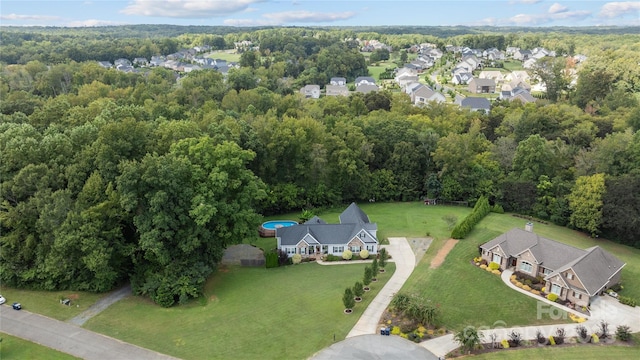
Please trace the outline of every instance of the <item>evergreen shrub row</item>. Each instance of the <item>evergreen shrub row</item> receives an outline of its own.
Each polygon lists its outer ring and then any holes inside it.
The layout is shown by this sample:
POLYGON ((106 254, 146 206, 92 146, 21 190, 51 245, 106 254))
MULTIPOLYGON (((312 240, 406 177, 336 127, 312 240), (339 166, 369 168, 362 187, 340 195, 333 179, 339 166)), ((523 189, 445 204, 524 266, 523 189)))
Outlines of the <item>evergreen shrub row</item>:
POLYGON ((491 210, 487 197, 481 196, 474 206, 473 210, 468 216, 464 218, 462 222, 455 226, 451 233, 451 237, 455 239, 462 239, 472 231, 475 225, 483 219, 491 210))

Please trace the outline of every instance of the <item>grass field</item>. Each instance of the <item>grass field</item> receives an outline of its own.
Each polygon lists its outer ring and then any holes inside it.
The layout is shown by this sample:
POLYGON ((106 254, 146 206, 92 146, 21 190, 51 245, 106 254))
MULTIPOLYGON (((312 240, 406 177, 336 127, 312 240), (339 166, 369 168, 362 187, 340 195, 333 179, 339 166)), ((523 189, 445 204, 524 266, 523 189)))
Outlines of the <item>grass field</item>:
POLYGON ((86 324, 86 328, 148 348, 185 359, 303 359, 332 344, 335 336, 336 342, 344 339, 361 315, 368 304, 391 276, 396 264, 390 263, 387 267, 388 271, 372 284, 372 291, 365 293, 363 302, 356 305, 353 314, 343 315, 342 295, 345 288, 362 279, 365 265, 361 264, 334 266, 324 266, 312 263, 298 265, 271 269, 234 267, 218 272, 210 278, 206 286, 206 301, 196 302, 167 309, 152 305, 147 299, 132 297, 118 302, 86 324))
POLYGON ((524 68, 522 66, 522 62, 516 60, 513 60, 509 61, 505 61, 504 64, 504 69, 505 69, 509 71, 520 70, 524 70, 524 68))
POLYGON ((225 50, 226 51, 215 51, 207 55, 209 58, 225 60, 231 62, 239 62, 241 54, 239 54, 235 52, 229 52, 225 50))
POLYGON ((59 360, 68 360, 79 359, 75 357, 28 341, 3 333, 0 333, 0 338, 2 338, 2 342, 0 344, 0 359, 4 360, 13 359, 36 359, 59 360))
POLYGON ((2 286, 0 294, 7 298, 7 303, 20 302, 24 309, 56 319, 64 321, 71 319, 85 310, 103 296, 103 294, 98 294, 85 292, 67 291, 42 291, 20 290, 2 286), (60 304, 60 297, 73 299, 72 306, 67 306, 60 304))

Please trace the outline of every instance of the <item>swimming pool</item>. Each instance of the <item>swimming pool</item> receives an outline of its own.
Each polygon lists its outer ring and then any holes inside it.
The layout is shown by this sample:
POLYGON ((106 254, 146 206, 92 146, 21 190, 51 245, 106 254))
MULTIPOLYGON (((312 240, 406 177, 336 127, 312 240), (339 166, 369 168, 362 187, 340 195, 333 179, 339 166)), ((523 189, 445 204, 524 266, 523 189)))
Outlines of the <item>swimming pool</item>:
POLYGON ((260 236, 265 237, 275 237, 275 231, 277 228, 294 226, 298 224, 298 221, 286 220, 276 220, 272 221, 268 221, 262 224, 259 229, 260 236))

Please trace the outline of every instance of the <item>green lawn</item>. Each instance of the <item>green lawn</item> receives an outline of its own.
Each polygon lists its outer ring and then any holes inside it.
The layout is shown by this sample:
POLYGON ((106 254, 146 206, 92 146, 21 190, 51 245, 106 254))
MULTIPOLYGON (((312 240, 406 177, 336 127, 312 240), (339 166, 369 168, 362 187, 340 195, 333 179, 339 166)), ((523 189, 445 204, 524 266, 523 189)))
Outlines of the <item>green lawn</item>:
POLYGON ((582 360, 595 359, 637 359, 640 353, 640 347, 637 345, 632 346, 618 345, 597 345, 583 345, 555 347, 550 346, 535 348, 506 350, 470 356, 467 358, 471 358, 478 360, 498 360, 502 359, 517 360, 544 359, 582 360))
POLYGON ((209 58, 225 60, 231 62, 239 62, 240 60, 241 54, 235 53, 237 52, 230 53, 225 50, 223 51, 215 51, 207 55, 209 58))
POLYGON ((2 338, 2 342, 0 344, 0 359, 36 359, 59 360, 66 360, 79 359, 73 356, 51 349, 26 340, 21 339, 4 333, 0 333, 0 338, 2 338))
POLYGON ((85 310, 103 296, 103 294, 98 294, 85 292, 69 291, 42 291, 20 290, 2 286, 0 293, 7 299, 7 303, 20 302, 24 309, 59 320, 65 321, 71 319, 85 310), (77 300, 72 300, 72 306, 67 306, 60 304, 60 297, 67 298, 77 298, 77 300))
POLYGON ((520 70, 524 70, 524 68, 522 66, 522 62, 516 60, 512 60, 510 61, 504 61, 504 69, 508 70, 509 71, 520 70))
POLYGON ((88 321, 86 328, 147 348, 186 359, 303 359, 332 344, 335 335, 336 342, 344 339, 370 302, 395 270, 395 264, 389 263, 387 272, 379 277, 379 281, 372 284, 372 291, 365 294, 363 302, 356 305, 352 315, 343 314, 342 296, 344 289, 362 278, 365 266, 361 264, 333 266, 324 266, 311 263, 272 269, 235 267, 216 272, 206 284, 206 300, 166 309, 151 304, 148 299, 133 297, 118 302, 96 317, 88 321))

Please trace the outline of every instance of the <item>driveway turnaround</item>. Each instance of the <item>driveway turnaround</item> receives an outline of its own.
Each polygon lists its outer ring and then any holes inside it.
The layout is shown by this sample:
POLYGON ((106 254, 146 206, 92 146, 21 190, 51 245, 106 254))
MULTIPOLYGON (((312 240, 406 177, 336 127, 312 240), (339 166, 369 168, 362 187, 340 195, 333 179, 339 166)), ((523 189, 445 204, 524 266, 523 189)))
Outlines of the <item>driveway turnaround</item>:
POLYGON ((311 357, 310 360, 332 360, 336 359, 345 360, 393 360, 397 359, 408 360, 438 360, 437 356, 429 352, 429 351, 410 341, 397 336, 365 335, 361 335, 345 339, 345 340, 334 344, 311 357))
POLYGON ((127 359, 145 360, 160 359, 177 359, 172 357, 149 350, 66 323, 43 316, 31 313, 25 310, 17 311, 3 304, 0 308, 0 331, 80 358, 90 360, 127 359))
POLYGON ((393 297, 401 288, 415 267, 415 256, 410 246, 405 238, 389 238, 389 245, 384 246, 392 257, 396 265, 396 269, 393 275, 382 289, 369 305, 363 314, 347 336, 347 338, 362 335, 378 333, 379 320, 390 303, 393 297))

